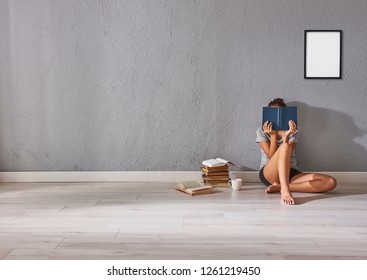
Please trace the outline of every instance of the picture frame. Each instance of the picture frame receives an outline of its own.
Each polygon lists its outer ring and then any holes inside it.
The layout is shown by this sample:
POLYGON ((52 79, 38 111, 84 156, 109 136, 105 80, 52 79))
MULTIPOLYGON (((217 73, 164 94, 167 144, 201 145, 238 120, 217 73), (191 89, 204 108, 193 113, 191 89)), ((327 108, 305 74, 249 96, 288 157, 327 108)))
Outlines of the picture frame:
POLYGON ((304 79, 342 79, 342 30, 305 30, 304 35, 304 79))

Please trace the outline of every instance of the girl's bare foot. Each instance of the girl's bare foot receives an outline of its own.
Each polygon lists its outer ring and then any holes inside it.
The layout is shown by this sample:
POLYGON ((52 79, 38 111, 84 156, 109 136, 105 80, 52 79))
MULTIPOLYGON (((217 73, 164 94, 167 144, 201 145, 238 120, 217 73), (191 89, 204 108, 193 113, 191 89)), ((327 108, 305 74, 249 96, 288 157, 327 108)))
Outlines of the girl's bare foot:
POLYGON ((283 203, 283 204, 290 205, 295 205, 295 201, 291 194, 287 192, 285 193, 281 193, 281 199, 283 203))
POLYGON ((267 193, 273 193, 280 192, 281 189, 281 185, 279 183, 275 182, 273 184, 269 186, 266 190, 267 193))

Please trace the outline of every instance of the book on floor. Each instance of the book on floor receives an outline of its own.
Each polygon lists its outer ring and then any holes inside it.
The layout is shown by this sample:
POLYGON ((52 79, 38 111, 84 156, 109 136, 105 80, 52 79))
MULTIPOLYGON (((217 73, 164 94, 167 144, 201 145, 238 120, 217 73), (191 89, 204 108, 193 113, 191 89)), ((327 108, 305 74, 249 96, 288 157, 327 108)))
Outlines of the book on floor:
POLYGON ((212 172, 210 173, 217 172, 228 172, 228 167, 227 165, 218 167, 208 167, 203 165, 201 169, 202 169, 203 173, 204 171, 207 172, 212 172))
POLYGON ((213 181, 227 180, 228 182, 229 178, 229 173, 228 173, 224 175, 218 175, 211 173, 209 174, 204 174, 201 176, 203 179, 204 180, 215 180, 213 181))
POLYGON ((263 124, 267 121, 272 123, 273 124, 272 129, 275 130, 288 130, 289 126, 288 122, 291 120, 295 122, 297 125, 297 107, 293 106, 294 107, 263 107, 263 109, 262 124, 263 124))
POLYGON ((202 176, 227 176, 227 177, 229 176, 229 172, 228 171, 226 172, 207 172, 203 170, 202 172, 202 176))
POLYGON ((192 196, 198 195, 211 194, 216 192, 212 186, 206 186, 197 181, 184 181, 186 182, 181 182, 177 184, 176 190, 188 194, 192 196))
POLYGON ((227 173, 227 175, 220 176, 212 175, 207 175, 203 174, 202 177, 203 180, 206 181, 227 181, 227 182, 229 181, 229 177, 227 173))
POLYGON ((214 159, 208 159, 203 161, 202 164, 204 166, 209 167, 213 167, 230 166, 236 166, 235 164, 227 160, 221 158, 218 158, 214 159))
POLYGON ((205 181, 203 182, 204 186, 220 187, 229 187, 228 182, 228 180, 224 181, 205 181))

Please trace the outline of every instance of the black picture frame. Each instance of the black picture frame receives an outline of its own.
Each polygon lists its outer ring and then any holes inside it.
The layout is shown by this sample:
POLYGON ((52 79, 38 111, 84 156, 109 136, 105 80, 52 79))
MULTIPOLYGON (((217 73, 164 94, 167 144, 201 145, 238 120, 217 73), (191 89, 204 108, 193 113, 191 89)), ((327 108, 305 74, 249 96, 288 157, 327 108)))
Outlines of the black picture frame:
POLYGON ((342 79, 342 30, 304 30, 304 79, 342 79))

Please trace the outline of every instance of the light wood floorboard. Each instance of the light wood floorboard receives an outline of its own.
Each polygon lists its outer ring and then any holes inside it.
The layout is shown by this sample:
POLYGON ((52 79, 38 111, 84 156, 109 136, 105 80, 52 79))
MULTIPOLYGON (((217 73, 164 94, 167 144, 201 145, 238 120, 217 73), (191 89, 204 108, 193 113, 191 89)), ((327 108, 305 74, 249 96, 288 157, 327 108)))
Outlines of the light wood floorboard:
POLYGON ((281 205, 279 194, 266 194, 260 184, 245 184, 241 191, 235 192, 228 188, 217 188, 218 192, 214 194, 192 197, 174 190, 175 183, 165 182, 102 182, 98 183, 0 183, 0 259, 194 259, 367 259, 367 188, 366 184, 344 183, 330 193, 322 194, 295 193, 297 205, 293 206, 281 205))

